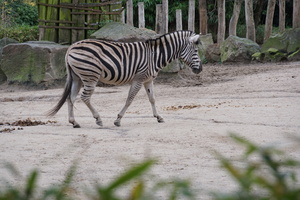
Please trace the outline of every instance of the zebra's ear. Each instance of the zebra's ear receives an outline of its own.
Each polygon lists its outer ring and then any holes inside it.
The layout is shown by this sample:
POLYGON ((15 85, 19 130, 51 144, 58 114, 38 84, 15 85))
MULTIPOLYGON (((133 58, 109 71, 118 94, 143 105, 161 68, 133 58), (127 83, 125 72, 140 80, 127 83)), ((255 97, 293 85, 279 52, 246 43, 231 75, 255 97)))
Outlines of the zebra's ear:
POLYGON ((189 41, 193 43, 199 43, 199 38, 201 37, 197 34, 198 35, 194 35, 189 38, 189 41))

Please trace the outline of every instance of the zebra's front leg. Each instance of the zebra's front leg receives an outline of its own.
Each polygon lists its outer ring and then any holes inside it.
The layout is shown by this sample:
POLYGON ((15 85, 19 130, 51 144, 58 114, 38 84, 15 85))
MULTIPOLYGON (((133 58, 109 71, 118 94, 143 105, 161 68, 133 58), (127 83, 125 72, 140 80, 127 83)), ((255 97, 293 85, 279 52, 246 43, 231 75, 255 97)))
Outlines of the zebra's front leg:
POLYGON ((164 119, 159 115, 156 109, 155 102, 154 92, 153 87, 153 80, 152 80, 148 82, 143 83, 150 102, 152 107, 153 115, 153 116, 158 119, 156 120, 160 123, 164 123, 164 119))
POLYGON ((130 88, 127 99, 125 105, 122 109, 118 115, 116 120, 114 121, 114 125, 119 127, 120 125, 121 127, 121 120, 129 106, 130 106, 134 98, 139 91, 142 85, 142 83, 138 81, 133 81, 130 88))

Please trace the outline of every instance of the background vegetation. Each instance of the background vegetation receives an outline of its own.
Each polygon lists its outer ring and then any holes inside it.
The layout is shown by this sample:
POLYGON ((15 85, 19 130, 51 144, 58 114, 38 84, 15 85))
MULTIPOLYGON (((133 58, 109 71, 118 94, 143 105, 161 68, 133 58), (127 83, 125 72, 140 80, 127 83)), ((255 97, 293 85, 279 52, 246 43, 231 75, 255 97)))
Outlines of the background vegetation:
MULTIPOLYGON (((38 40, 38 12, 36 4, 37 0, 0 0, 0 38, 7 37, 13 38, 21 42, 29 40, 38 40)), ((136 27, 138 22, 137 9, 137 2, 145 2, 145 15, 146 27, 153 30, 155 29, 155 16, 156 4, 161 3, 161 0, 133 0, 134 6, 134 20, 136 27)), ((254 4, 253 4, 255 16, 255 24, 257 32, 257 42, 263 41, 264 26, 268 1, 253 0, 254 4), (262 8, 261 14, 258 8, 262 8), (264 2, 261 4, 258 2, 264 2)), ((169 0, 169 30, 171 31, 175 30, 176 22, 175 14, 177 9, 182 9, 183 22, 188 22, 188 0, 169 0)), ((216 37, 218 25, 217 4, 216 0, 207 0, 208 28, 208 32, 212 34, 214 38, 216 37)), ((241 12, 237 29, 237 35, 244 38, 246 34, 244 5, 242 5, 241 12)), ((286 27, 292 27, 292 18, 293 0, 286 0, 286 27)), ((229 21, 231 17, 233 9, 234 0, 226 0, 226 24, 227 36, 228 34, 228 29, 229 21)), ((196 0, 196 13, 195 24, 196 32, 199 32, 199 18, 198 1, 196 0)), ((278 26, 278 5, 276 5, 275 9, 273 25, 276 27, 278 26)), ((183 28, 187 30, 187 23, 183 23, 183 28)), ((123 0, 123 4, 125 5, 125 0, 123 0)), ((273 31, 279 30, 277 28, 273 31)))

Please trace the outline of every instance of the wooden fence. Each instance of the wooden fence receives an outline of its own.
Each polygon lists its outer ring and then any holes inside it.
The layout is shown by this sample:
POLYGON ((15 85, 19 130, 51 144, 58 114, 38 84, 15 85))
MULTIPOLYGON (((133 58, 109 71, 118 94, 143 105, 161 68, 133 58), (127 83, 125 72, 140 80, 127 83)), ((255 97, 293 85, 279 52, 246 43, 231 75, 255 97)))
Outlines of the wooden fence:
POLYGON ((51 41, 63 44, 70 44, 83 39, 87 38, 88 30, 95 30, 99 29, 99 25, 104 22, 113 21, 121 21, 121 13, 123 9, 121 0, 38 0, 39 20, 39 40, 44 40, 51 41))

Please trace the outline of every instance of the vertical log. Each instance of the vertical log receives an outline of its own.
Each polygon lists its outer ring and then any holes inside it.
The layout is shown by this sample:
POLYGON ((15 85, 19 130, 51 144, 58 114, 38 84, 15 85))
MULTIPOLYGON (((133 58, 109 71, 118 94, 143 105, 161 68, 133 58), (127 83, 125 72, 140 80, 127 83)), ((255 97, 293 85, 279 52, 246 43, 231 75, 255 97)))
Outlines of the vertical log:
POLYGON ((225 20, 225 0, 218 0, 218 30, 217 43, 220 45, 225 39, 225 31, 226 27, 225 20))
MULTIPOLYGON (((71 29, 59 29, 58 36, 58 42, 64 44, 70 44, 71 42, 71 29)), ((71 10, 67 8, 60 8, 59 15, 59 20, 62 21, 71 21, 71 10)), ((72 1, 70 0, 60 0, 60 3, 72 3, 72 1)), ((71 24, 63 23, 61 23, 60 26, 71 26, 71 24)))
POLYGON ((169 32, 168 31, 168 11, 169 13, 168 8, 168 0, 162 0, 162 30, 163 28, 162 32, 165 33, 169 32))
MULTIPOLYGON (((44 39, 49 41, 58 42, 58 33, 57 29, 53 28, 47 28, 45 31, 44 39)), ((47 7, 46 21, 47 20, 58 20, 58 8, 52 7, 47 7)), ((58 4, 58 0, 48 0, 48 4, 56 5, 58 4)), ((49 23, 46 25, 53 26, 57 26, 57 23, 49 23)))
POLYGON ((245 9, 246 23, 246 27, 247 31, 246 34, 246 38, 247 38, 255 42, 256 40, 256 36, 255 27, 253 11, 253 0, 245 0, 245 9))
POLYGON ((176 30, 182 30, 182 10, 180 9, 176 9, 176 30))
MULTIPOLYGON (((46 6, 38 5, 38 19, 41 20, 46 20, 46 8, 47 10, 46 6)), ((45 40, 45 28, 39 28, 39 40, 45 40)), ((46 0, 38 0, 39 3, 47 3, 46 0)), ((40 27, 41 26, 46 24, 43 22, 39 22, 40 27)), ((3 16, 5 12, 2 12, 3 16)), ((4 19, 3 17, 2 19, 4 19)))
POLYGON ((269 0, 268 3, 266 19, 265 26, 264 41, 266 41, 271 36, 273 23, 274 12, 275 8, 276 0, 269 0))
POLYGON ((125 11, 124 9, 121 13, 121 23, 125 24, 125 11))
POLYGON ((233 13, 232 16, 230 20, 229 27, 229 35, 237 36, 236 35, 236 30, 237 26, 240 13, 242 2, 242 0, 235 0, 234 5, 233 13))
POLYGON ((194 33, 195 29, 195 0, 189 0, 189 9, 188 13, 189 11, 188 16, 188 30, 193 31, 194 33))
POLYGON ((279 28, 280 32, 283 32, 285 29, 285 0, 279 0, 279 28))
POLYGON ((133 26, 134 26, 133 21, 133 4, 132 0, 128 0, 127 3, 126 12, 127 10, 127 17, 126 15, 127 20, 127 24, 133 26))
POLYGON ((162 34, 164 33, 163 30, 163 25, 162 20, 163 18, 162 14, 163 16, 162 9, 163 11, 162 4, 157 4, 156 7, 156 21, 155 30, 158 34, 162 34))
MULTIPOLYGON (((72 25, 75 27, 84 27, 85 17, 85 15, 83 14, 74 14, 76 15, 72 15, 72 21, 76 23, 72 25)), ((85 30, 74 30, 73 28, 72 33, 72 43, 76 42, 77 41, 85 39, 85 30)), ((85 3, 85 0, 73 0, 73 3, 77 3, 77 4, 81 3, 85 3)), ((78 12, 81 10, 73 9, 73 11, 78 12)))
POLYGON ((293 0, 293 28, 300 28, 300 0, 293 0))
POLYGON ((144 8, 144 2, 140 2, 138 3, 138 7, 139 23, 139 28, 145 28, 145 23, 144 8))
POLYGON ((205 35, 207 34, 207 5, 206 0, 199 0, 199 15, 200 25, 199 23, 200 27, 199 30, 200 34, 205 35))

